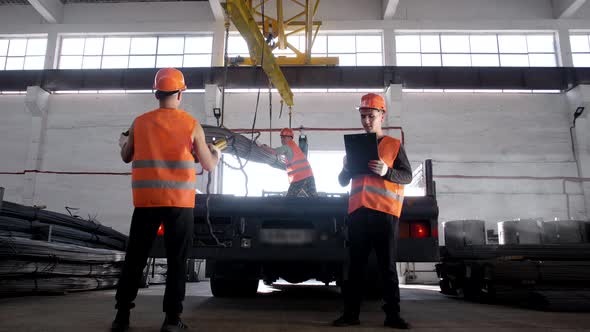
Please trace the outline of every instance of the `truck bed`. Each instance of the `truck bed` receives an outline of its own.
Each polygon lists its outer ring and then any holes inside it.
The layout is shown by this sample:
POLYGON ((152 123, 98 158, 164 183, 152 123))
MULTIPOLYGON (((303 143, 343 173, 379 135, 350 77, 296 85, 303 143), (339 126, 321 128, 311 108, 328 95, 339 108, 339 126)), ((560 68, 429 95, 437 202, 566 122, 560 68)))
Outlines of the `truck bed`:
MULTIPOLYGON (((218 245, 211 235, 206 219, 206 195, 197 195, 195 211, 195 237, 191 258, 256 261, 302 261, 343 262, 346 258, 346 233, 348 197, 240 197, 229 195, 211 195, 209 202, 209 216, 213 232, 222 244, 218 245)), ((398 245, 398 261, 429 262, 438 261, 438 209, 435 198, 430 196, 405 197, 400 223, 400 237, 398 245), (422 225, 427 232, 418 236, 413 230, 418 225, 422 225)), ((164 257, 163 241, 157 241, 152 254, 157 257, 164 257)))

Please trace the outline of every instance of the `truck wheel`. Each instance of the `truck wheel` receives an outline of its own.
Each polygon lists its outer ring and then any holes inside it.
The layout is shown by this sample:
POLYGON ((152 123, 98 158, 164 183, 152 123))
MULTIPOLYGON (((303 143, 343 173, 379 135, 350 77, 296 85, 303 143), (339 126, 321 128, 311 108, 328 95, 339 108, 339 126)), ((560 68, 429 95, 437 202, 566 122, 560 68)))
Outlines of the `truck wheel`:
POLYGON ((256 295, 258 286, 258 280, 254 279, 238 280, 227 279, 217 278, 210 278, 210 285, 212 293, 215 297, 251 297, 256 295))
POLYGON ((217 278, 211 278, 210 281, 210 286, 212 293, 215 297, 227 297, 231 296, 232 292, 232 286, 230 280, 217 278))
POLYGON ((247 280, 242 280, 236 281, 234 282, 235 292, 234 291, 235 296, 240 297, 254 297, 257 293, 258 286, 259 282, 259 280, 255 279, 245 279, 247 280))

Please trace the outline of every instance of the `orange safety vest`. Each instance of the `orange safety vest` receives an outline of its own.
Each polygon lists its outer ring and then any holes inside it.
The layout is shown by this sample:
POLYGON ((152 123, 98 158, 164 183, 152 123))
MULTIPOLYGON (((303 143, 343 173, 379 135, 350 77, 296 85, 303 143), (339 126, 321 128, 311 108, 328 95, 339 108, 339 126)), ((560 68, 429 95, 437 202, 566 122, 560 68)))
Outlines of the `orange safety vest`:
POLYGON ((132 165, 132 181, 133 201, 135 207, 173 207, 194 208, 196 183, 195 161, 191 151, 193 130, 198 123, 192 116, 182 110, 160 108, 142 115, 136 118, 133 125, 134 143, 134 153, 132 165))
MULTIPOLYGON (((362 207, 364 207, 400 217, 403 202, 404 186, 386 180, 375 174, 370 175, 361 175, 353 178, 349 200, 348 214, 349 214, 362 207)), ((401 144, 399 140, 388 136, 385 136, 378 145, 378 150, 379 156, 389 168, 392 168, 401 144)))
POLYGON ((305 155, 298 146, 292 139, 287 144, 291 149, 293 153, 292 159, 288 159, 286 164, 289 181, 289 183, 297 182, 309 177, 313 177, 313 173, 310 165, 305 155))

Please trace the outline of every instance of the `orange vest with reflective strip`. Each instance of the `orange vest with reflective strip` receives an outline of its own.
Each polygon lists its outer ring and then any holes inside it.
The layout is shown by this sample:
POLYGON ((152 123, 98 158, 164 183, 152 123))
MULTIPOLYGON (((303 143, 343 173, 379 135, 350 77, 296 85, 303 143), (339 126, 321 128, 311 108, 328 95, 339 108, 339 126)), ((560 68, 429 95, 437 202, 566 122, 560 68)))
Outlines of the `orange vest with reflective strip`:
POLYGON ((195 161, 191 151, 193 130, 198 123, 192 116, 182 110, 161 108, 142 115, 136 118, 133 125, 134 143, 134 152, 132 166, 132 186, 134 207, 173 207, 194 208, 195 203, 196 183, 195 161))
POLYGON ((292 139, 287 144, 291 149, 293 153, 293 156, 291 160, 287 159, 287 164, 286 162, 289 183, 297 182, 309 177, 313 177, 313 173, 310 165, 305 155, 298 146, 292 139))
MULTIPOLYGON (((364 207, 400 217, 403 202, 404 186, 386 180, 375 174, 370 175, 363 175, 357 176, 352 179, 352 183, 348 209, 349 214, 362 207, 364 207)), ((401 142, 393 137, 385 136, 378 145, 378 150, 379 156, 389 168, 392 168, 400 147, 401 142)))

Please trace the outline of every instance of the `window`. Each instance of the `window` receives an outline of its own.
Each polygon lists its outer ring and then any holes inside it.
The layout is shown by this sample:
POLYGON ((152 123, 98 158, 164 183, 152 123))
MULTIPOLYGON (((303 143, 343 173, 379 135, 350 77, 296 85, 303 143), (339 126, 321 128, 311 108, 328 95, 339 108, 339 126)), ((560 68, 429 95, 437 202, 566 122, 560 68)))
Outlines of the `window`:
MULTIPOLYGON (((316 188, 318 192, 327 193, 345 193, 350 189, 347 187, 341 187, 338 181, 338 175, 344 154, 344 151, 310 151, 308 159, 312 167, 316 183, 316 188)), ((245 170, 248 175, 248 196, 262 196, 264 192, 286 192, 289 187, 288 178, 285 170, 277 169, 265 164, 257 163, 249 161, 246 165, 245 170)), ((224 165, 223 174, 223 194, 231 194, 239 196, 244 196, 246 192, 244 175, 241 171, 232 169, 224 165)), ((225 161, 232 166, 236 167, 239 165, 237 159, 230 155, 224 155, 225 161)), ((242 163, 246 162, 242 158, 242 163)))
MULTIPOLYGON (((287 176, 284 170, 277 169, 265 164, 248 161, 244 169, 248 177, 248 196, 263 196, 263 191, 278 192, 282 192, 287 191, 289 186, 287 176)), ((244 196, 246 193, 246 180, 242 172, 231 168, 224 165, 223 174, 223 178, 222 193, 239 196, 244 196)), ((225 154, 224 161, 228 164, 234 167, 239 167, 238 161, 234 156, 225 154)), ((242 158, 241 161, 243 165, 247 161, 242 158)))
POLYGON ((570 38, 573 62, 574 67, 590 67, 590 34, 572 34, 570 38))
POLYGON ((350 184, 344 188, 339 184, 338 177, 342 167, 342 162, 345 152, 343 151, 310 151, 308 159, 313 169, 317 191, 327 193, 347 193, 350 189, 350 184))
POLYGON ((212 48, 213 36, 101 36, 99 37, 64 37, 62 41, 59 64, 59 69, 100 69, 133 68, 190 67, 211 67, 212 48))
MULTIPOLYGON (((382 38, 381 34, 355 34, 351 35, 329 34, 317 36, 312 47, 312 57, 339 57, 339 66, 383 66, 383 51, 382 38)), ((228 57, 240 57, 250 57, 247 44, 241 36, 234 35, 228 37, 228 57)), ((293 35, 287 37, 287 41, 296 48, 303 52, 305 49, 305 36, 301 35, 293 35)), ((272 51, 275 56, 294 57, 297 55, 290 49, 281 50, 277 47, 272 51)))
MULTIPOLYGON (((327 194, 342 193, 348 193, 350 190, 350 185, 343 187, 339 184, 338 177, 345 151, 310 151, 308 157, 310 163, 314 174, 318 194, 322 196, 327 194)), ((269 165, 251 162, 246 163, 245 171, 248 175, 248 196, 262 196, 264 192, 273 192, 286 193, 289 186, 286 171, 273 168, 269 165)), ((238 196, 244 196, 246 191, 245 186, 245 178, 241 171, 224 166, 223 173, 223 194, 232 194, 238 196)), ((412 183, 405 186, 405 196, 425 196, 425 179, 422 164, 414 165, 413 178, 412 183)), ((224 155, 225 160, 231 165, 237 167, 238 163, 236 158, 230 155, 224 155)))
POLYGON ((38 70, 44 68, 45 56, 47 44, 47 38, 34 38, 18 37, 16 38, 0 38, 0 70, 38 70))
MULTIPOLYGON (((139 90, 56 90, 51 93, 55 94, 153 94, 155 90, 149 89, 141 89, 139 90)), ((188 89, 183 92, 186 94, 199 93, 203 93, 206 91, 203 89, 188 89)))
POLYGON ((559 94, 563 92, 559 90, 537 90, 515 89, 402 89, 402 92, 407 93, 483 93, 508 93, 531 94, 559 94))
POLYGON ((464 34, 436 33, 426 33, 422 34, 400 34, 395 36, 397 66, 434 66, 515 67, 557 67, 557 60, 554 38, 554 34, 484 34, 468 33, 464 34))

